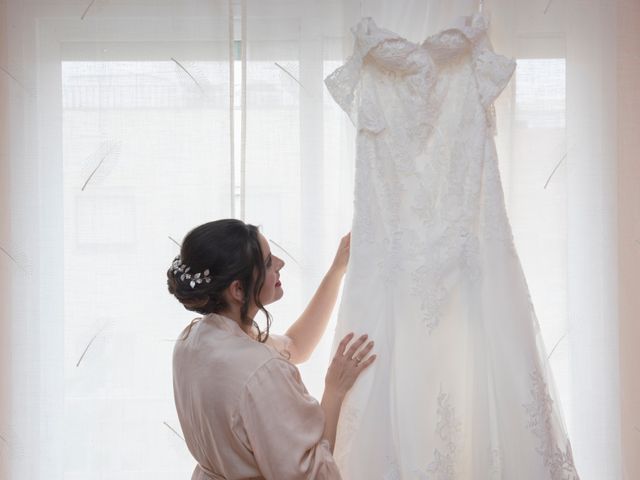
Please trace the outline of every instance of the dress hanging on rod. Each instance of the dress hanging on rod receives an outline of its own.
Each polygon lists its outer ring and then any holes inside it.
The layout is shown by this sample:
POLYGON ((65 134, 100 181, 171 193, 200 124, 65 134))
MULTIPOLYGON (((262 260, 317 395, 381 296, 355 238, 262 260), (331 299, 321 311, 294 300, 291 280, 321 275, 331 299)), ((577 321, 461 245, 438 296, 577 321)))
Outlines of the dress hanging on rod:
POLYGON ((413 43, 365 18, 354 28, 355 42, 353 56, 325 80, 335 101, 346 111, 357 129, 355 193, 350 266, 346 277, 334 344, 350 331, 367 332, 376 343, 377 361, 364 373, 345 400, 339 422, 335 454, 345 480, 498 480, 578 480, 564 423, 556 398, 547 358, 506 213, 493 135, 494 123, 493 103, 513 75, 516 62, 493 52, 487 34, 487 20, 479 12, 457 27, 432 35, 421 44, 413 43))

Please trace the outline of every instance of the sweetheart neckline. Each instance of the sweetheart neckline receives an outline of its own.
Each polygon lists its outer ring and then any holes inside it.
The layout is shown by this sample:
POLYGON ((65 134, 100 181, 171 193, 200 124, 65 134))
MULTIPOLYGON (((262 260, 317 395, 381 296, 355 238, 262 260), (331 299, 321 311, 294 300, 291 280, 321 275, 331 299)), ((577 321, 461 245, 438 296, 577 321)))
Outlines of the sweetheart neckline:
POLYGON ((420 48, 425 49, 439 37, 447 33, 453 32, 457 32, 463 35, 468 41, 473 43, 478 34, 486 31, 489 23, 487 18, 482 12, 477 12, 471 15, 458 16, 453 24, 459 24, 453 26, 444 28, 428 36, 421 42, 412 41, 396 32, 379 26, 372 17, 362 17, 356 25, 351 30, 356 39, 362 31, 363 26, 367 35, 371 35, 370 30, 370 26, 381 33, 391 35, 387 40, 393 39, 403 41, 417 49, 420 48), (461 21, 465 23, 460 25, 461 21))

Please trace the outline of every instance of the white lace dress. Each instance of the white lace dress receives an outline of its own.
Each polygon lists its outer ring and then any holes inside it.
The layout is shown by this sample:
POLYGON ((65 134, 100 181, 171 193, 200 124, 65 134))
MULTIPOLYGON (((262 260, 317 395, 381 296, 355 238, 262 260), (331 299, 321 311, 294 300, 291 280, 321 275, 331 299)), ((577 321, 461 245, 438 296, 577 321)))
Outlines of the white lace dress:
POLYGON ((354 28, 355 44, 353 56, 326 79, 326 86, 357 127, 356 182, 351 254, 336 331, 336 342, 349 332, 367 332, 376 341, 377 361, 357 382, 344 404, 340 419, 335 455, 345 480, 404 479, 455 480, 578 480, 569 444, 553 388, 539 329, 506 214, 493 137, 492 104, 512 76, 516 62, 494 53, 488 40, 486 19, 476 14, 462 27, 442 31, 418 45, 376 26, 372 19, 364 19, 354 28))

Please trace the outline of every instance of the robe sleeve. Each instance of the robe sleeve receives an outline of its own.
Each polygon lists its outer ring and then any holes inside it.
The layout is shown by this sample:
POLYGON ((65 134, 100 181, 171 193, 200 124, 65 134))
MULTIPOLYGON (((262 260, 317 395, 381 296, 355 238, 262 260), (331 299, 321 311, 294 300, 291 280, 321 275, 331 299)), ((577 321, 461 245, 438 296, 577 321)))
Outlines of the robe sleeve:
POLYGON ((237 437, 245 439, 246 447, 252 451, 262 475, 268 480, 340 480, 340 474, 332 455, 328 441, 322 438, 325 424, 324 412, 318 402, 309 395, 301 380, 300 375, 296 367, 284 359, 272 358, 262 365, 251 377, 246 385, 238 405, 238 414, 237 437))
POLYGON ((290 354, 290 350, 292 342, 291 338, 286 335, 276 334, 270 333, 266 343, 276 349, 280 354, 285 356, 285 358, 290 354))

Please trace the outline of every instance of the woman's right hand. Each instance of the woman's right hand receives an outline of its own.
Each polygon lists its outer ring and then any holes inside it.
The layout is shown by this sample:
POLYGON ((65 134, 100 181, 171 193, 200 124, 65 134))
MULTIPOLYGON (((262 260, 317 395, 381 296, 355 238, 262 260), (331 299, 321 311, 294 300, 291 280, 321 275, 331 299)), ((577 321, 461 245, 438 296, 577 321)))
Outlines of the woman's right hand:
POLYGON ((353 385, 360 374, 376 359, 376 354, 368 356, 374 345, 373 341, 366 343, 368 336, 363 335, 349 345, 355 334, 351 333, 343 338, 338 347, 335 355, 329 367, 325 380, 325 386, 327 390, 342 397, 348 392, 353 385))

